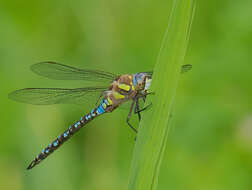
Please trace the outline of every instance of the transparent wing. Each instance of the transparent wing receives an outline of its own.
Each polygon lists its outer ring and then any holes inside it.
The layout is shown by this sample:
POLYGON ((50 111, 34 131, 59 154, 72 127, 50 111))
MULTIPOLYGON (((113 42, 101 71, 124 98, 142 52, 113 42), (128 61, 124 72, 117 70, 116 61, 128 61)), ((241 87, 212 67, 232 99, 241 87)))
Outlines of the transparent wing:
POLYGON ((184 73, 190 71, 192 69, 192 65, 190 64, 184 64, 186 65, 182 65, 181 69, 181 73, 184 73))
POLYGON ((41 76, 43 76, 51 79, 62 80, 84 80, 88 81, 105 82, 110 82, 114 80, 117 76, 117 75, 107 72, 102 71, 94 70, 79 69, 74 67, 54 62, 40 62, 42 63, 37 63, 31 66, 31 70, 35 73, 41 76))
MULTIPOLYGON (((192 69, 192 65, 190 64, 184 64, 186 65, 182 65, 181 68, 181 74, 185 73, 186 72, 187 72, 192 69)), ((148 71, 150 72, 145 72, 148 73, 149 75, 153 75, 153 71, 148 71)))
POLYGON ((40 105, 61 104, 77 104, 90 103, 90 101, 97 100, 107 88, 105 87, 88 87, 86 88, 67 89, 61 88, 28 88, 17 90, 9 94, 9 98, 16 101, 35 105, 40 105))

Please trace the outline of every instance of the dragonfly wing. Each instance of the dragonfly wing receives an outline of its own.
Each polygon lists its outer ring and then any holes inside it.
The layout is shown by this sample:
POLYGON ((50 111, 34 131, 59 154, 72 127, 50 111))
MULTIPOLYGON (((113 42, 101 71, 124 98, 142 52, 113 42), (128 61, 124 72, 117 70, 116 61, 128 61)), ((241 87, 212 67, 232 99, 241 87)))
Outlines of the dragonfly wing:
POLYGON ((182 65, 181 69, 181 73, 183 73, 187 72, 192 69, 192 65, 190 64, 184 64, 186 65, 182 65))
POLYGON ((9 94, 9 98, 16 101, 35 105, 41 105, 62 104, 78 104, 89 103, 94 100, 101 96, 103 92, 108 89, 105 87, 89 87, 85 88, 68 89, 60 88, 28 88, 17 90, 9 94))
MULTIPOLYGON (((184 64, 186 65, 182 65, 181 68, 181 74, 182 74, 191 70, 192 69, 192 65, 190 64, 184 64)), ((153 75, 153 71, 147 71, 149 72, 145 72, 148 73, 149 75, 153 75)))
POLYGON ((35 73, 41 76, 43 76, 51 79, 62 80, 84 80, 88 81, 105 82, 112 82, 117 76, 117 75, 107 72, 102 71, 94 70, 79 69, 74 67, 54 62, 40 62, 42 63, 37 63, 31 66, 31 70, 35 73))

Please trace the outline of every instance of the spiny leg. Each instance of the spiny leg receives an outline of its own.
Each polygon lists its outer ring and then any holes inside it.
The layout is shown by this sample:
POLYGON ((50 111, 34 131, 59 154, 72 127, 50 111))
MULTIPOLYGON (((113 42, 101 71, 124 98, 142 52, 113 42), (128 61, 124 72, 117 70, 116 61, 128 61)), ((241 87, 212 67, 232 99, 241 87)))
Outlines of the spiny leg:
POLYGON ((153 92, 149 92, 145 94, 135 98, 134 100, 133 98, 133 101, 131 105, 130 110, 128 114, 127 120, 126 120, 128 125, 129 125, 131 129, 135 131, 137 134, 137 130, 129 123, 129 121, 131 117, 132 112, 134 107, 135 102, 136 104, 134 112, 136 114, 138 114, 139 122, 141 119, 141 115, 140 113, 148 108, 153 104, 151 103, 142 109, 140 111, 139 106, 139 98, 142 98, 145 103, 146 99, 146 96, 152 94, 156 94, 153 92))
MULTIPOLYGON (((153 103, 148 104, 148 105, 141 109, 139 107, 139 101, 137 98, 136 103, 135 109, 134 113, 139 115, 138 116, 139 122, 141 119, 141 112, 147 110, 152 104, 153 103)), ((145 103, 145 98, 144 101, 145 103)))
POLYGON ((143 108, 135 112, 135 114, 139 114, 139 113, 148 109, 148 107, 149 109, 151 105, 152 107, 152 103, 149 104, 143 108))
POLYGON ((131 105, 130 110, 128 114, 127 119, 126 121, 130 128, 137 133, 137 131, 129 122, 129 121, 131 117, 132 112, 134 107, 134 105, 136 101, 134 98, 133 101, 131 105))
POLYGON ((141 109, 139 107, 139 99, 142 98, 144 103, 145 103, 147 95, 151 94, 155 94, 151 92, 152 93, 147 93, 147 94, 143 96, 139 96, 136 100, 135 114, 138 114, 138 117, 140 115, 139 121, 141 118, 141 114, 139 114, 143 111, 144 111, 149 108, 152 104, 153 103, 148 104, 148 105, 141 109))
MULTIPOLYGON (((137 112, 139 121, 141 120, 141 113, 139 111, 139 98, 137 98, 136 101, 135 109, 134 113, 136 114, 137 112)), ((144 99, 144 101, 145 101, 145 100, 144 99)))

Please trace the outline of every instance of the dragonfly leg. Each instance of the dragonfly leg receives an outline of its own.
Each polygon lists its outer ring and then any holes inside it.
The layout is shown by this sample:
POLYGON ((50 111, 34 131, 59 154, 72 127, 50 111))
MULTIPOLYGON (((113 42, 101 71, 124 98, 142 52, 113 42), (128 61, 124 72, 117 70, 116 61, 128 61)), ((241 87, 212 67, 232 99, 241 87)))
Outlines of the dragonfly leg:
POLYGON ((150 93, 146 93, 145 95, 137 97, 136 100, 136 104, 134 113, 139 115, 138 116, 139 122, 141 119, 141 112, 149 108, 152 104, 153 103, 151 103, 145 107, 141 109, 139 107, 139 99, 142 98, 144 103, 146 100, 147 95, 154 94, 156 93, 153 92, 148 92, 150 93))
POLYGON ((134 105, 136 101, 134 98, 133 101, 131 105, 130 110, 128 114, 127 119, 126 121, 129 126, 133 131, 137 133, 137 130, 129 123, 131 116, 134 106, 134 105))
POLYGON ((139 114, 141 112, 146 110, 152 106, 152 103, 149 104, 143 108, 139 110, 135 111, 135 114, 139 114))
POLYGON ((146 96, 143 96, 142 98, 145 104, 146 98, 146 96))
MULTIPOLYGON (((141 113, 139 111, 139 98, 137 98, 136 101, 135 109, 134 113, 136 114, 137 112, 139 121, 141 120, 141 113)), ((145 100, 144 99, 144 101, 145 101, 145 100)))

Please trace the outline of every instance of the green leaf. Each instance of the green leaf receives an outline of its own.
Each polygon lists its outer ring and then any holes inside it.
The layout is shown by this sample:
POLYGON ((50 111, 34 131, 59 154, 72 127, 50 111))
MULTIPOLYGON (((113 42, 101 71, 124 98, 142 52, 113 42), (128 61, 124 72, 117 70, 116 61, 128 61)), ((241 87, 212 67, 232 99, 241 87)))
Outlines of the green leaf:
POLYGON ((157 186, 159 171, 167 139, 169 129, 170 117, 175 97, 177 87, 180 75, 181 67, 183 63, 186 51, 195 8, 194 0, 174 0, 173 6, 168 25, 163 41, 155 68, 152 82, 151 91, 155 93, 155 95, 149 95, 145 104, 152 102, 152 108, 143 115, 140 125, 131 166, 128 190, 155 190, 157 186))

